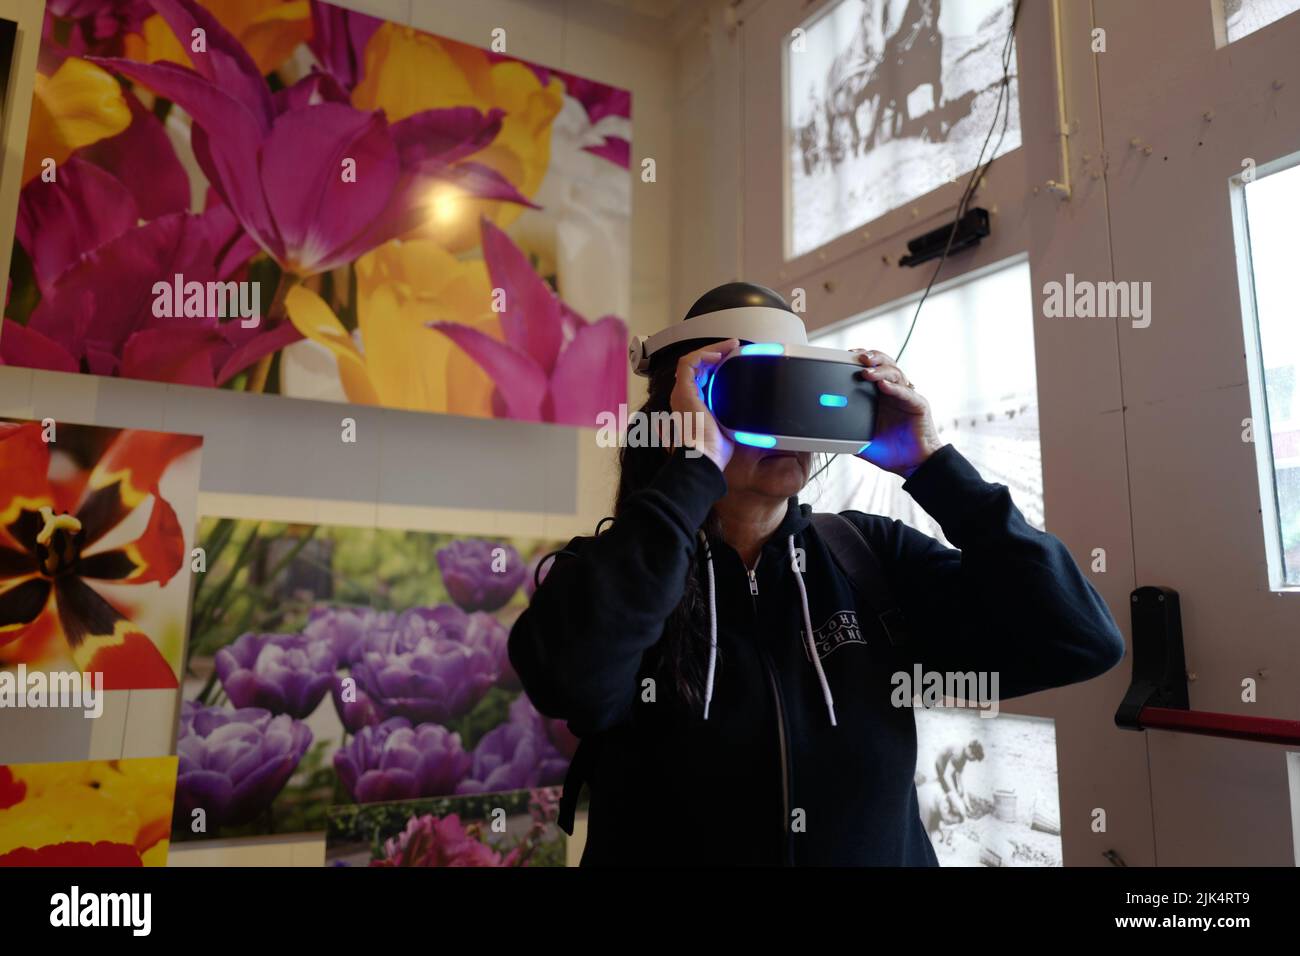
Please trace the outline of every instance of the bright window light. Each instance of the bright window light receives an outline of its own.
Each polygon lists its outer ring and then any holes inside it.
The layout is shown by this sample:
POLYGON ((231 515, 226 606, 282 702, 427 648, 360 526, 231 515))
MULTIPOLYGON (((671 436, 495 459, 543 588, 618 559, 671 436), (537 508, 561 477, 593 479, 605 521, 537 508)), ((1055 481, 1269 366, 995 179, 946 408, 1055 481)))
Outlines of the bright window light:
POLYGON ((1252 429, 1260 467, 1262 512, 1265 516, 1271 584, 1275 589, 1300 587, 1300 399, 1297 395, 1297 379, 1300 374, 1300 329, 1296 321, 1296 265, 1300 260, 1300 239, 1294 219, 1300 207, 1300 164, 1244 182, 1245 236, 1240 235, 1247 341, 1258 346, 1251 363, 1254 414, 1252 429))
MULTIPOLYGON (((925 304, 900 365, 931 405, 942 440, 952 443, 988 480, 1005 484, 1030 525, 1044 529, 1043 491, 1033 330, 1034 306, 1029 266, 1023 259, 931 293, 925 304)), ((838 456, 808 490, 808 499, 818 511, 858 510, 899 519, 944 541, 938 525, 902 489, 903 479, 848 456, 838 456)), ((894 354, 904 338, 915 311, 915 297, 844 323, 827 334, 813 336, 810 345, 841 349, 868 348, 894 354)))

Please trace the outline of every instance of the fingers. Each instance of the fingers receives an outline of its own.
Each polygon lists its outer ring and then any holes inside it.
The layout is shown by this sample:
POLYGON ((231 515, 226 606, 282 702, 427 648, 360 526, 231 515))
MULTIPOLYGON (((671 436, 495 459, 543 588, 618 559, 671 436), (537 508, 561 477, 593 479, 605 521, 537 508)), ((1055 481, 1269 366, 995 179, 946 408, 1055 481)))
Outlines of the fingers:
POLYGON ((677 382, 692 380, 698 385, 702 385, 710 370, 715 366, 729 353, 739 345, 739 341, 734 338, 714 343, 684 355, 678 360, 677 371, 677 382))
POLYGON ((858 361, 865 366, 864 370, 860 375, 864 380, 876 382, 889 381, 902 385, 910 386, 910 381, 902 371, 887 354, 878 351, 862 350, 852 350, 858 353, 858 361))
POLYGON ((880 392, 893 399, 900 405, 911 411, 920 412, 925 412, 928 408, 926 400, 911 386, 888 379, 875 380, 880 392))

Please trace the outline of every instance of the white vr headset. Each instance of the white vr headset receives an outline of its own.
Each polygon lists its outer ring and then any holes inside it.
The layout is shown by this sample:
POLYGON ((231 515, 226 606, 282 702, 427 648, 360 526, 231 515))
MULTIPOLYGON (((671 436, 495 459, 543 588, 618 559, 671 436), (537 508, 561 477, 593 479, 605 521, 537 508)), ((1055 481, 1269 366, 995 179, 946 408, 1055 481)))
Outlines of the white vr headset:
POLYGON ((732 441, 756 447, 784 450, 858 454, 868 446, 874 430, 877 395, 875 384, 858 378, 863 369, 855 353, 807 345, 805 324, 769 289, 735 282, 714 290, 698 301, 686 320, 650 337, 634 336, 629 344, 629 359, 634 373, 648 375, 655 356, 666 351, 674 358, 713 342, 734 338, 743 343, 716 367, 702 389, 703 398, 719 425, 732 441), (745 300, 745 304, 718 309, 728 298, 745 300), (765 298, 771 305, 752 304, 756 298, 765 298), (699 311, 705 304, 716 306, 712 311, 699 311))

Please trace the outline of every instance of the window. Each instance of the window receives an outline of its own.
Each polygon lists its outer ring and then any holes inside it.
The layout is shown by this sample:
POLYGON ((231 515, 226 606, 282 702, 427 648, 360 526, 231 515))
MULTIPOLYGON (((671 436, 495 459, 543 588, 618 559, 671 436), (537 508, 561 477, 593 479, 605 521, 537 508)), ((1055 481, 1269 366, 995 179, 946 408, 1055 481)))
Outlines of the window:
POLYGON ((1216 0, 1216 32, 1219 46, 1239 40, 1287 16, 1300 10, 1300 0, 1216 0))
MULTIPOLYGON (((1028 262, 1022 259, 975 276, 966 276, 929 295, 900 365, 930 403, 942 439, 953 444, 988 480, 1005 484, 1028 522, 1041 530, 1044 526, 1043 492, 1033 331, 1034 304, 1028 262)), ((817 511, 857 510, 897 518, 944 541, 938 525, 902 490, 903 479, 846 456, 838 457, 813 483, 810 500, 817 511)), ((828 333, 811 337, 812 344, 833 348, 875 348, 896 355, 915 312, 916 297, 848 322, 828 333)))
POLYGON ((1300 368, 1300 330, 1295 321, 1295 263, 1300 260, 1300 237, 1295 230, 1295 215, 1300 206, 1300 166, 1292 165, 1266 175, 1252 176, 1240 186, 1245 216, 1238 219, 1242 248, 1243 299, 1246 304, 1247 341, 1258 345, 1252 364, 1252 388, 1255 411, 1251 426, 1260 466, 1263 511, 1273 589, 1300 587, 1300 402, 1296 393, 1297 373, 1300 368))
MULTIPOLYGON (((972 171, 994 118, 1002 72, 1002 54, 1013 12, 1011 0, 840 0, 793 31, 785 49, 786 219, 786 258, 800 255, 972 171)), ((1020 146, 1018 91, 1014 77, 1009 85, 1005 136, 999 119, 986 160, 1020 146)))

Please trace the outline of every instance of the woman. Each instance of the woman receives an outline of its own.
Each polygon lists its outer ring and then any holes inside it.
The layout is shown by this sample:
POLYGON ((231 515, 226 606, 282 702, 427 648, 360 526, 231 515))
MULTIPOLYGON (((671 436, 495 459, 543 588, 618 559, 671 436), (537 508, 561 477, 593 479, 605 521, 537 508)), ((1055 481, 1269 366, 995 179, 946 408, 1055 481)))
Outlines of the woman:
MULTIPOLYGON (((888 355, 860 351, 861 374, 879 387, 876 435, 859 457, 907 479, 903 486, 940 525, 956 551, 897 521, 852 511, 844 514, 874 551, 883 581, 847 580, 842 555, 829 547, 796 497, 809 479, 812 455, 734 445, 718 428, 702 399, 699 384, 738 342, 733 339, 652 364, 645 414, 670 410, 698 417, 690 448, 624 448, 613 525, 595 537, 575 538, 560 555, 510 634, 509 657, 540 712, 564 720, 583 741, 565 790, 570 799, 583 779, 591 788, 584 864, 742 864, 938 865, 919 810, 915 783, 916 735, 910 695, 897 695, 898 677, 923 672, 995 673, 1002 699, 1093 678, 1121 660, 1124 643, 1109 612, 1059 539, 1028 526, 1003 485, 986 483, 956 449, 939 441, 928 404, 888 355), (885 627, 879 621, 879 595, 887 592, 906 625, 885 627)), ((752 287, 781 305, 775 292, 752 287)))

